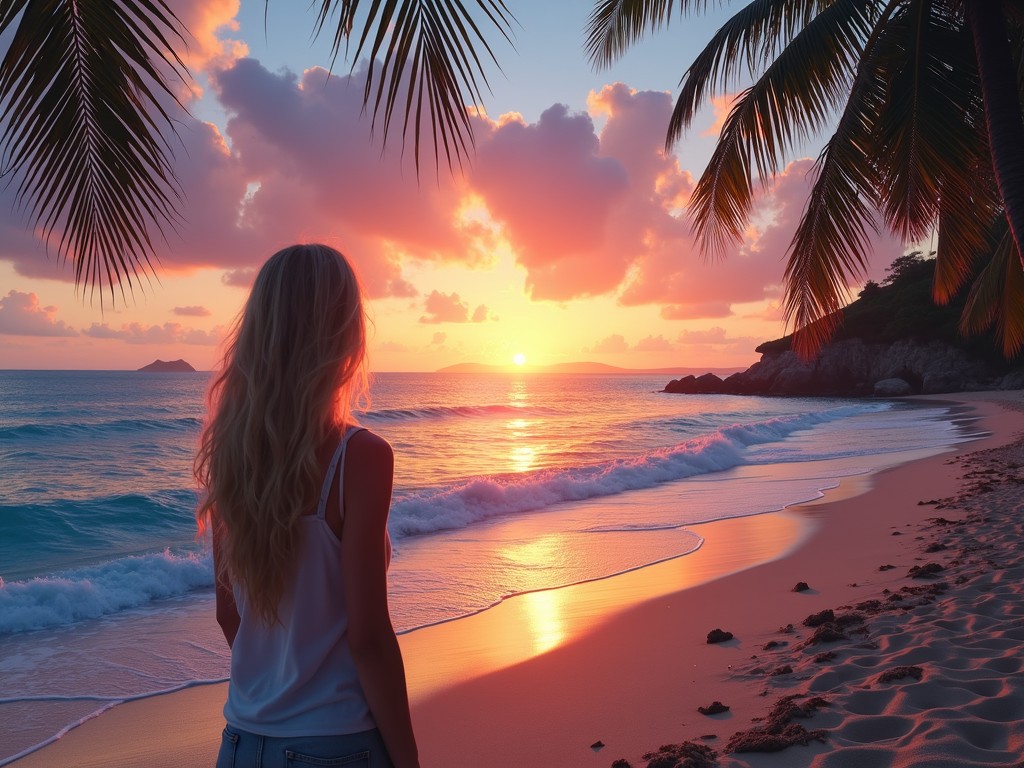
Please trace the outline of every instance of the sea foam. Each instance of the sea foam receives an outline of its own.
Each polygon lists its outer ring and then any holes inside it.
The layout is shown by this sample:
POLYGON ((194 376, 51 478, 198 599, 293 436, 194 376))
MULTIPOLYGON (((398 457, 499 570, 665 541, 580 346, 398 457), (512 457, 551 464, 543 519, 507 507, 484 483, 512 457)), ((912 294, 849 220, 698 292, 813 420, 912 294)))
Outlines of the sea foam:
POLYGON ((392 506, 390 532, 396 538, 459 528, 498 516, 541 509, 560 502, 582 500, 651 487, 697 475, 730 469, 745 463, 743 450, 749 446, 780 440, 797 431, 860 413, 858 407, 844 406, 816 413, 784 416, 750 424, 737 424, 721 428, 712 433, 639 455, 586 466, 543 470, 527 473, 475 478, 446 488, 421 491, 396 500, 392 506))
POLYGON ((166 550, 161 553, 124 557, 97 565, 68 571, 58 576, 42 577, 6 583, 0 578, 0 634, 43 629, 99 617, 142 606, 154 600, 182 595, 194 589, 213 587, 212 557, 209 552, 175 554, 166 550))

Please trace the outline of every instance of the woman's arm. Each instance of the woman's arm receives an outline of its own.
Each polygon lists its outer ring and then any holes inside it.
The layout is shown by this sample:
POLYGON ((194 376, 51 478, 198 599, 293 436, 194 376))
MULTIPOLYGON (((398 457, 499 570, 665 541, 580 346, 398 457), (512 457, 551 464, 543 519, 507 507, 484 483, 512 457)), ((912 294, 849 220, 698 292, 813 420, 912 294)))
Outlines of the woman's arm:
POLYGON ((218 574, 219 536, 217 532, 218 527, 215 523, 213 526, 212 544, 215 578, 216 614, 217 622, 221 627, 228 645, 232 648, 240 623, 240 618, 235 601, 231 585, 218 574))
POLYGON ((390 446, 384 439, 363 430, 350 438, 344 469, 343 565, 349 620, 349 641, 358 676, 373 716, 396 768, 418 768, 418 754, 411 722, 403 663, 399 646, 390 618, 387 599, 387 562, 386 527, 393 481, 393 454, 390 446))

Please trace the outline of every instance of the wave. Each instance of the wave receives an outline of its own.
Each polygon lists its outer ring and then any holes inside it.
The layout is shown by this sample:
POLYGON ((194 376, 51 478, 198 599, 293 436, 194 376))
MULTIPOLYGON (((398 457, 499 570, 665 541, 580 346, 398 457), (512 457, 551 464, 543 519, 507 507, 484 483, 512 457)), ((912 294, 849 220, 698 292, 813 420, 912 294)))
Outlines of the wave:
POLYGON ((72 570, 58 576, 42 577, 6 583, 0 577, 0 634, 46 629, 105 616, 129 609, 141 607, 155 600, 183 595, 193 590, 214 586, 211 552, 176 554, 165 550, 161 553, 125 557, 94 566, 72 570))
POLYGON ((197 501, 197 492, 192 489, 167 489, 140 493, 131 493, 89 498, 50 498, 37 503, 0 503, 0 554, 7 554, 7 549, 28 546, 35 550, 83 549, 93 542, 101 545, 129 541, 151 541, 153 536, 181 533, 189 536, 194 530, 194 511, 197 501))
POLYGON ((139 432, 168 431, 178 431, 183 432, 198 431, 202 424, 202 419, 195 417, 178 417, 169 419, 122 419, 89 423, 77 422, 33 422, 12 426, 0 427, 0 440, 16 440, 51 437, 91 437, 104 434, 123 434, 139 432))
POLYGON ((509 514, 534 511, 562 502, 582 500, 647 488, 697 475, 727 470, 745 463, 744 449, 754 445, 781 440, 795 432, 862 413, 864 408, 856 406, 844 406, 815 413, 779 417, 760 422, 726 426, 708 435, 690 439, 671 447, 654 450, 640 455, 587 466, 542 470, 532 473, 475 478, 446 489, 423 491, 397 500, 392 504, 390 529, 393 537, 398 538, 460 528, 485 520, 509 514))
POLYGON ((382 421, 426 419, 459 417, 466 418, 476 418, 496 416, 506 416, 520 418, 562 415, 568 412, 556 408, 529 406, 495 405, 465 406, 435 406, 416 408, 371 410, 362 415, 364 420, 377 420, 382 421))

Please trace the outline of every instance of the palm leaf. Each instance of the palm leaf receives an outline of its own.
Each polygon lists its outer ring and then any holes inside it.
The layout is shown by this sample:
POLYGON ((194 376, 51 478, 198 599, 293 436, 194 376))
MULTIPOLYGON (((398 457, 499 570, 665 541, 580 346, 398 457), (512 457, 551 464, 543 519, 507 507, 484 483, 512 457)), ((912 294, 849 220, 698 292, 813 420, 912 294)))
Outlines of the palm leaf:
POLYGON ((989 262, 979 275, 972 286, 960 322, 961 333, 981 333, 994 325, 996 336, 1001 344, 1004 356, 1008 358, 1015 356, 1024 346, 1024 270, 1021 265, 1021 257, 1014 239, 1004 219, 1001 223, 1003 234, 989 262))
POLYGON ((885 193, 882 211, 888 227, 905 241, 914 242, 927 237, 935 225, 943 195, 943 180, 962 174, 965 159, 977 156, 978 124, 970 122, 982 114, 971 44, 960 20, 947 4, 930 0, 911 0, 887 24, 878 55, 888 58, 890 93, 877 123, 877 160, 885 193))
POLYGON ((752 203, 752 181, 755 171, 765 185, 777 171, 783 154, 822 128, 831 117, 845 89, 849 87, 850 72, 871 29, 869 13, 873 7, 871 0, 838 0, 812 19, 775 59, 760 78, 738 98, 726 121, 712 157, 695 188, 690 204, 695 230, 705 254, 721 255, 730 241, 741 242, 752 203))
POLYGON ((940 304, 947 304, 974 275, 977 261, 992 251, 990 235, 994 222, 1003 215, 999 196, 991 165, 991 157, 988 151, 987 138, 982 122, 976 121, 977 141, 975 146, 966 150, 953 172, 948 172, 942 177, 938 211, 938 233, 933 291, 934 300, 940 304))
POLYGON ((174 226, 180 191, 170 160, 171 148, 161 130, 174 125, 163 104, 178 102, 167 78, 185 76, 186 71, 172 44, 184 41, 181 24, 163 0, 109 0, 100 3, 71 0, 0 0, 0 35, 13 29, 10 45, 0 65, 0 121, 4 126, 0 171, 17 185, 16 199, 49 244, 56 238, 58 258, 73 260, 77 285, 95 289, 107 284, 113 301, 115 286, 132 286, 140 271, 149 271, 154 253, 151 226, 163 236, 164 226, 174 226))
POLYGON ((825 0, 755 0, 729 19, 719 30, 690 66, 680 82, 681 89, 667 130, 666 149, 675 144, 691 123, 698 109, 709 99, 713 92, 725 92, 733 88, 741 77, 753 75, 761 69, 782 46, 786 45, 819 13, 831 4, 825 0))
POLYGON ((873 160, 874 123, 887 98, 888 74, 885 62, 878 55, 880 35, 874 32, 865 44, 847 102, 833 135, 817 160, 817 178, 790 248, 785 273, 784 309, 787 322, 795 327, 795 350, 804 358, 812 357, 832 336, 841 318, 841 310, 848 297, 848 286, 852 277, 863 276, 868 262, 870 233, 877 229, 875 214, 879 200, 879 172, 873 160))
POLYGON ((402 126, 403 149, 412 132, 416 167, 419 174, 424 122, 430 127, 435 167, 439 166, 442 150, 450 170, 467 156, 473 141, 471 118, 465 104, 476 106, 483 102, 483 89, 490 89, 481 54, 500 70, 495 55, 469 7, 473 7, 511 43, 511 23, 515 20, 502 0, 475 0, 475 4, 452 0, 368 0, 361 29, 357 29, 361 0, 321 0, 316 32, 320 32, 335 12, 338 18, 333 40, 334 56, 356 36, 353 67, 365 50, 371 61, 364 92, 364 105, 372 108, 375 128, 379 117, 386 142, 397 110, 402 126), (376 59, 383 52, 383 59, 378 71, 376 59))
MULTIPOLYGON (((648 29, 653 31, 670 22, 673 4, 672 0, 598 0, 587 22, 585 49, 592 63, 598 67, 607 67, 648 29)), ((683 11, 688 4, 686 0, 680 0, 679 5, 683 11)), ((706 6, 706 2, 698 4, 706 6)))

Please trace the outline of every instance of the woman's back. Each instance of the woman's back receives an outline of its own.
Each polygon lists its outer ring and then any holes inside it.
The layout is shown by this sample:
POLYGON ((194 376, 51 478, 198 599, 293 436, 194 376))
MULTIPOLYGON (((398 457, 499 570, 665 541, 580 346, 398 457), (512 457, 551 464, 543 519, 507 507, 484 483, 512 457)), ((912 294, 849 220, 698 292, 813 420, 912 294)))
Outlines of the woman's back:
POLYGON ((303 736, 356 733, 374 727, 347 641, 348 613, 344 587, 342 543, 327 521, 328 499, 343 498, 344 463, 348 441, 358 428, 348 429, 336 449, 328 467, 315 513, 299 519, 299 537, 293 574, 288 581, 278 607, 278 623, 268 627, 256 613, 247 610, 245 592, 236 585, 232 591, 241 621, 232 647, 231 682, 224 715, 229 724, 245 730, 258 731, 269 736, 303 736))

